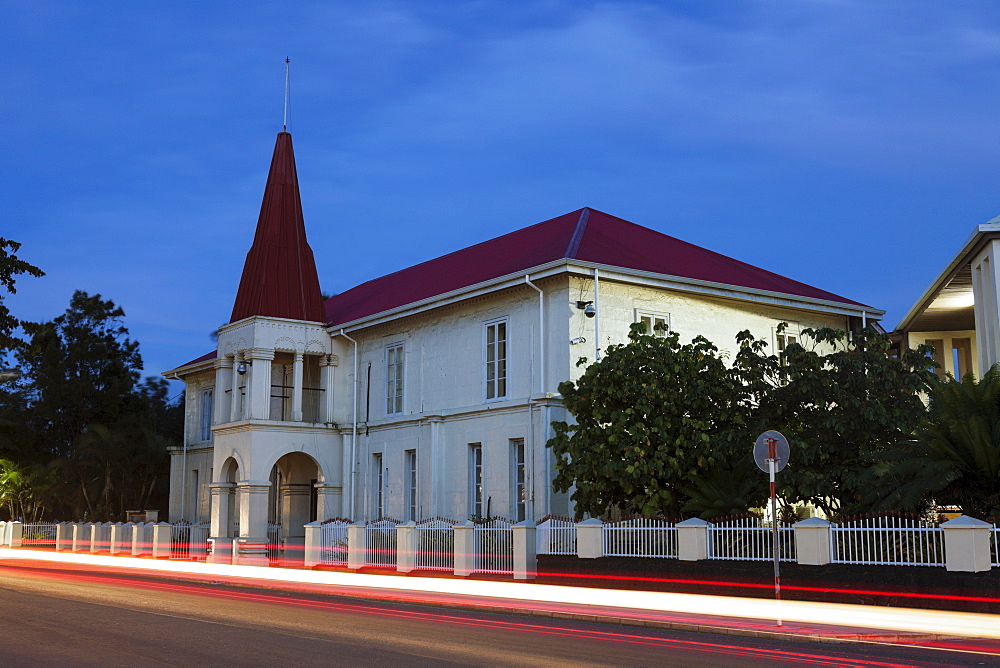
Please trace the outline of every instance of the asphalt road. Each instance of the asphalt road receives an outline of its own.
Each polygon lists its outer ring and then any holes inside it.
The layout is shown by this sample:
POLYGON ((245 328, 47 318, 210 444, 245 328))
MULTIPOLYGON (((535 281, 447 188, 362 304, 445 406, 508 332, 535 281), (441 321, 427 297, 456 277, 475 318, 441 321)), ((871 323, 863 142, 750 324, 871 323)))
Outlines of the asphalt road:
POLYGON ((0 666, 72 665, 374 665, 407 666, 475 665, 557 666, 624 665, 708 666, 787 665, 996 665, 1000 657, 976 653, 976 644, 957 644, 950 650, 885 645, 796 643, 461 611, 436 607, 383 603, 281 590, 178 580, 73 567, 0 562, 0 666))

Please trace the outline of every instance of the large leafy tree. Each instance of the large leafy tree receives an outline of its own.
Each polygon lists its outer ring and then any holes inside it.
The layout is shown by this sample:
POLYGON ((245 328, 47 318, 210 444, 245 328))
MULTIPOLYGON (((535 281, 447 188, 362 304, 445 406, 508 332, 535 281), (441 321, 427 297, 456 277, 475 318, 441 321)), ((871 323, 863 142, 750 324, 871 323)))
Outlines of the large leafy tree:
POLYGON ((967 374, 960 382, 953 379, 937 384, 930 394, 930 406, 926 419, 916 431, 913 439, 890 449, 871 470, 866 480, 869 484, 867 497, 877 509, 920 511, 932 504, 958 505, 968 514, 982 518, 1000 517, 1000 367, 994 366, 978 382, 972 374, 967 374))
POLYGON ((559 387, 566 407, 575 422, 553 422, 554 436, 548 443, 556 458, 557 475, 553 486, 562 493, 571 490, 578 517, 585 512, 601 516, 614 509, 647 515, 676 514, 688 495, 682 488, 711 470, 728 464, 729 446, 748 424, 743 386, 734 381, 715 346, 701 336, 683 345, 675 332, 646 333, 634 326, 627 345, 610 346, 601 360, 589 366, 578 382, 562 382, 559 387))
POLYGON ((781 358, 743 347, 738 366, 745 377, 751 378, 762 369, 775 380, 758 386, 757 425, 763 429, 779 429, 793 446, 791 459, 779 478, 779 489, 784 499, 809 502, 832 514, 863 510, 864 472, 890 449, 911 436, 927 411, 922 399, 935 380, 928 346, 890 355, 890 340, 885 334, 869 327, 851 334, 835 329, 802 330, 798 343, 788 345, 781 358))
POLYGON ((131 340, 123 323, 124 311, 111 301, 76 290, 66 312, 49 322, 27 325, 26 329, 30 336, 28 343, 17 355, 25 382, 23 388, 25 403, 32 407, 26 419, 35 434, 35 452, 53 457, 72 457, 75 450, 74 443, 90 423, 110 424, 126 412, 132 390, 139 379, 142 364, 137 342, 131 340))
POLYGON ((785 502, 809 501, 831 513, 859 508, 863 473, 886 450, 910 435, 925 412, 920 396, 934 379, 925 350, 907 351, 897 358, 888 354, 889 337, 871 328, 850 335, 833 329, 803 330, 802 337, 810 345, 790 344, 780 356, 768 353, 766 344, 745 331, 737 335, 738 352, 728 366, 715 346, 700 336, 682 346, 675 332, 656 337, 636 328, 625 346, 614 346, 577 381, 560 384, 565 405, 575 422, 553 422, 554 436, 548 444, 556 455, 556 491, 572 491, 577 513, 605 514, 612 508, 649 515, 694 512, 706 518, 761 506, 766 494, 765 479, 751 461, 752 444, 760 431, 780 429, 792 443, 792 459, 778 479, 785 502))

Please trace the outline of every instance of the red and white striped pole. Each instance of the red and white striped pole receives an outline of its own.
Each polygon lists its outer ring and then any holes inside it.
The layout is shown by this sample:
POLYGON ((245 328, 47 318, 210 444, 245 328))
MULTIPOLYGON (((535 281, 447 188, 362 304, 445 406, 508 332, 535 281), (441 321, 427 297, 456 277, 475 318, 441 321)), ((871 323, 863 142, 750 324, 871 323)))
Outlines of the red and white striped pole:
POLYGON ((773 557, 777 626, 781 628, 782 624, 780 612, 780 587, 778 519, 776 497, 776 485, 777 439, 768 437, 767 442, 768 448, 768 463, 772 520, 772 547, 773 557))

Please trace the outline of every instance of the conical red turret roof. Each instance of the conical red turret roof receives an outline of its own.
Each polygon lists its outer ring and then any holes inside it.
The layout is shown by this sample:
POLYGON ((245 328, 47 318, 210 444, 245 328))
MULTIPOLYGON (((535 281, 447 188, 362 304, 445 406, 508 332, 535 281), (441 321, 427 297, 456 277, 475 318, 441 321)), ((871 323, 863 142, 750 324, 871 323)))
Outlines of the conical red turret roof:
POLYGON ((314 257, 306 238, 291 136, 288 132, 280 132, 277 137, 253 244, 247 255, 230 323, 252 316, 268 316, 318 322, 325 322, 324 311, 314 257))

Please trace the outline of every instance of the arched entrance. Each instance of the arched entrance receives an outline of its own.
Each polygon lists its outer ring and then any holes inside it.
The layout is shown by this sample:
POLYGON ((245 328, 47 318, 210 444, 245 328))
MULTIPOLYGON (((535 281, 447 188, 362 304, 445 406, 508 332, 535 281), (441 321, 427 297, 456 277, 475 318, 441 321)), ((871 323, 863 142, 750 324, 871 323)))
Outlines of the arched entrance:
POLYGON ((293 452, 285 455, 278 459, 272 468, 270 475, 271 485, 268 498, 269 543, 277 543, 281 545, 286 559, 301 559, 303 555, 305 531, 304 525, 317 520, 317 495, 315 484, 321 477, 319 467, 313 458, 301 452, 293 452))
POLYGON ((240 537, 239 529, 240 507, 239 496, 236 492, 236 483, 239 479, 239 466, 236 460, 231 457, 225 463, 223 469, 223 481, 229 484, 226 500, 227 514, 226 512, 227 521, 225 526, 220 528, 224 536, 232 538, 240 537))

